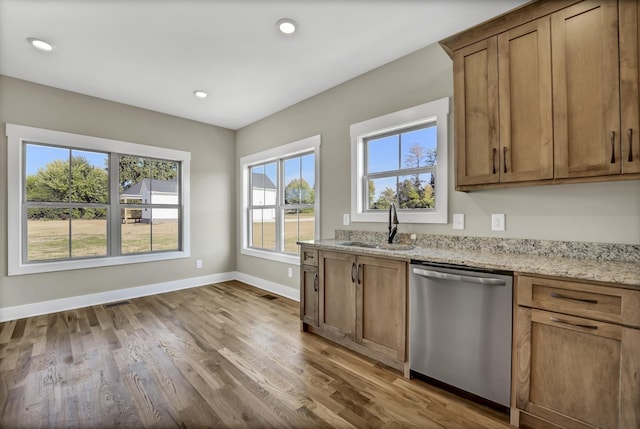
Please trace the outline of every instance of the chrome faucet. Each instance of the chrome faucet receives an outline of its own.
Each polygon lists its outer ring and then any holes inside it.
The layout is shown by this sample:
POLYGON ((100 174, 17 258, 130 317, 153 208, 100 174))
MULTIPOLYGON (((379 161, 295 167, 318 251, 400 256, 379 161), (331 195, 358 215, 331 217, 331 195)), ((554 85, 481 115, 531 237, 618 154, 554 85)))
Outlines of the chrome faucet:
POLYGON ((389 209, 389 222, 388 227, 389 231, 388 236, 388 243, 391 244, 397 232, 399 221, 398 223, 397 212, 396 207, 394 203, 391 203, 389 209))

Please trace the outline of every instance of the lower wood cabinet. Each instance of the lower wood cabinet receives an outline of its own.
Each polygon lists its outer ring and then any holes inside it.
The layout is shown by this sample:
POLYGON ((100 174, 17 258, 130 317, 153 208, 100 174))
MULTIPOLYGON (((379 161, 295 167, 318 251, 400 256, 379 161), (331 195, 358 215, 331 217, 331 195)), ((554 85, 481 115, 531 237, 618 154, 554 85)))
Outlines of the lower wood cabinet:
POLYGON ((407 297, 406 290, 406 263, 401 261, 378 258, 359 256, 356 261, 358 265, 356 284, 356 341, 366 347, 394 358, 401 362, 405 362, 406 320, 407 297))
POLYGON ((301 276, 301 301, 306 301, 301 306, 301 316, 303 329, 323 336, 365 355, 398 369, 402 370, 406 359, 407 272, 407 261, 359 255, 351 253, 328 251, 319 251, 317 272, 318 290, 318 313, 317 322, 310 316, 313 306, 307 303, 313 299, 312 289, 311 285, 316 279, 313 267, 305 267, 301 276))
POLYGON ((638 322, 640 291, 554 279, 519 276, 517 280, 517 302, 514 385, 515 406, 520 412, 520 422, 533 427, 602 428, 640 429, 640 326, 638 322))
POLYGON ((301 257, 302 263, 300 273, 300 317, 302 322, 314 326, 319 326, 319 278, 317 262, 318 251, 314 249, 308 249, 303 247, 301 250, 301 257))
POLYGON ((356 335, 356 274, 356 256, 353 254, 319 251, 320 291, 320 326, 327 334, 331 334, 335 338, 340 338, 355 341, 356 335))

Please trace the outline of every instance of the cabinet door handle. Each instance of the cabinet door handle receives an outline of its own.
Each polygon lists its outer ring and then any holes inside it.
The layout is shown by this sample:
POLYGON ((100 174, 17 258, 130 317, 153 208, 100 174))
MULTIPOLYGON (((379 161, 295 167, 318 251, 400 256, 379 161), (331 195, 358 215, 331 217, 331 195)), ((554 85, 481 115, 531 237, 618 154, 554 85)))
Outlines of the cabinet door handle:
POLYGON ((569 300, 575 301, 592 304, 596 304, 599 302, 598 301, 594 299, 578 298, 568 296, 556 293, 552 293, 549 295, 553 298, 569 300))
POLYGON ((552 322, 564 324, 572 326, 584 328, 593 330, 597 330, 599 328, 596 326, 583 324, 575 323, 566 320, 560 319, 552 316, 548 319, 552 322))
POLYGON ((610 163, 613 164, 617 163, 616 162, 615 151, 615 131, 612 131, 610 135, 611 135, 611 159, 610 163))
POLYGON ((633 138, 633 132, 632 128, 629 128, 627 132, 628 138, 629 147, 628 162, 632 162, 633 160, 633 144, 632 146, 633 138))
POLYGON ((504 173, 507 173, 507 147, 503 147, 503 159, 504 169, 504 173))
POLYGON ((315 273, 314 278, 314 291, 317 292, 318 290, 318 282, 319 278, 318 273, 315 273))
POLYGON ((496 174, 496 161, 497 149, 495 148, 493 148, 492 154, 493 152, 492 169, 492 174, 496 174))
POLYGON ((356 280, 356 266, 355 262, 352 262, 351 275, 352 282, 353 284, 356 280))
POLYGON ((357 275, 357 283, 360 284, 362 283, 362 264, 358 264, 357 275))

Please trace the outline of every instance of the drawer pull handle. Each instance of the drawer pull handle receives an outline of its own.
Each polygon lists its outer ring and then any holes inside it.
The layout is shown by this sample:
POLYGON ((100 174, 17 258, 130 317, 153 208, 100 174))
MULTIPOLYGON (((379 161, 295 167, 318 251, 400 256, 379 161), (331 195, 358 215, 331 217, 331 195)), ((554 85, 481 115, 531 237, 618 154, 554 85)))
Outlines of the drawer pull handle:
POLYGON ((612 131, 610 135, 611 137, 611 159, 610 163, 613 164, 617 163, 616 162, 615 149, 615 131, 612 131))
POLYGON ((597 326, 575 323, 571 322, 551 316, 549 319, 552 322, 554 322, 568 325, 587 329, 596 330, 599 328, 597 326))
POLYGON ((310 254, 305 254, 305 255, 304 259, 306 260, 310 259, 314 259, 314 256, 310 254))
POLYGON ((362 264, 358 264, 357 275, 357 283, 360 284, 362 283, 362 273, 363 269, 362 268, 362 264))
POLYGON ((497 149, 495 148, 493 148, 492 152, 493 156, 492 163, 492 174, 496 174, 497 173, 496 168, 496 161, 497 149))
POLYGON ((355 271, 356 269, 356 265, 354 261, 352 264, 351 273, 351 277, 352 283, 355 283, 356 279, 356 275, 355 271))
POLYGON ((597 304, 598 302, 599 301, 593 299, 577 298, 571 297, 564 295, 556 293, 552 293, 549 295, 553 298, 569 300, 575 301, 592 304, 597 304))
POLYGON ((628 158, 628 162, 633 162, 633 129, 631 128, 629 128, 627 132, 629 144, 629 151, 628 158))
POLYGON ((318 292, 318 282, 319 276, 318 278, 318 273, 315 273, 314 278, 314 292, 318 292))
POLYGON ((507 147, 503 147, 503 159, 504 169, 504 173, 507 173, 507 152, 508 148, 507 147))

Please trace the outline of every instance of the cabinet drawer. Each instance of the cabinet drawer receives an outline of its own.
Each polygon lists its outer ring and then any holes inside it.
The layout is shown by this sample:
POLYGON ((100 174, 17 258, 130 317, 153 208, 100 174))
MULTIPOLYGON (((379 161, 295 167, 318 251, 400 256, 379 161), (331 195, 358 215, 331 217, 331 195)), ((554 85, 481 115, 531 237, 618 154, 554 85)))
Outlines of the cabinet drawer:
POLYGON ((301 250, 301 264, 305 265, 314 266, 318 266, 318 249, 304 248, 304 246, 301 250))
POLYGON ((640 327, 640 291, 596 285, 577 281, 560 280, 525 276, 517 276, 518 298, 519 305, 548 310, 584 317, 614 322, 636 327, 640 327))

